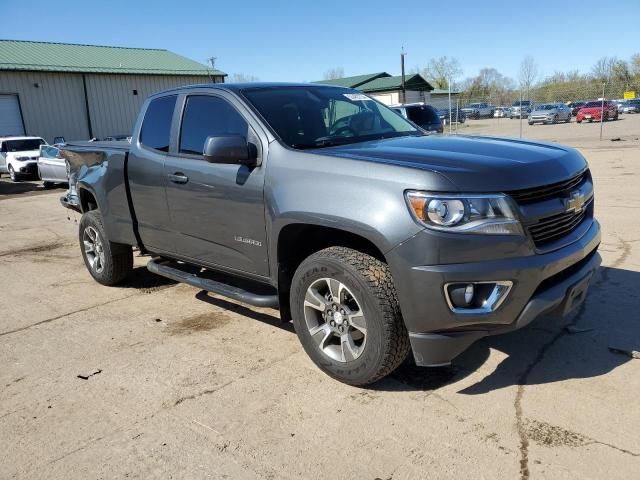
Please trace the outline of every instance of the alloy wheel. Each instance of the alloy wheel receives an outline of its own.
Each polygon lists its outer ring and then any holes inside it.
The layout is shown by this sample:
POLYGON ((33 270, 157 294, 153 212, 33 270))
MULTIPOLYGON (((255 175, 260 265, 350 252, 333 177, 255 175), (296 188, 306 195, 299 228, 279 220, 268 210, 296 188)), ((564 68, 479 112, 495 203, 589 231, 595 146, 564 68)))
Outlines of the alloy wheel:
POLYGON ((105 255, 102 241, 98 232, 93 226, 87 226, 83 233, 83 241, 84 251, 88 262, 92 270, 97 273, 102 273, 105 266, 105 255))
POLYGON ((307 290, 304 303, 304 317, 307 328, 315 344, 326 355, 337 362, 350 362, 360 357, 364 350, 367 336, 367 324, 361 304, 345 284, 335 279, 329 278, 321 278, 312 283, 307 290))

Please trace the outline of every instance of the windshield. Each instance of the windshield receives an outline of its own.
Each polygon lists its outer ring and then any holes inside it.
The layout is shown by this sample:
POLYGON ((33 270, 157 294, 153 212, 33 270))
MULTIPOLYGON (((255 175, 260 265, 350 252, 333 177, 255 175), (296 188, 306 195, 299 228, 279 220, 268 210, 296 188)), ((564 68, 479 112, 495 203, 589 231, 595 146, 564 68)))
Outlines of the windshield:
POLYGON ((512 106, 516 107, 519 106, 530 106, 531 102, 532 101, 524 100, 522 101, 517 101, 513 102, 512 106))
POLYGON ((26 151, 39 150, 40 145, 47 143, 43 139, 37 138, 39 139, 29 139, 11 140, 5 142, 7 152, 19 152, 26 151))
POLYGON ((557 108, 557 106, 552 104, 544 104, 543 105, 539 105, 539 106, 535 108, 538 110, 549 110, 557 108))
POLYGON ((589 108, 602 107, 603 103, 602 101, 590 101, 592 102, 587 102, 584 106, 585 108, 589 108))
POLYGON ((441 123, 439 117, 435 110, 431 107, 422 105, 422 106, 407 107, 407 114, 410 120, 420 126, 432 125, 441 123))
POLYGON ((361 93, 350 89, 315 86, 297 87, 249 88, 242 91, 247 98, 288 146, 299 149, 314 148, 408 135, 421 135, 422 133, 396 112, 361 93))

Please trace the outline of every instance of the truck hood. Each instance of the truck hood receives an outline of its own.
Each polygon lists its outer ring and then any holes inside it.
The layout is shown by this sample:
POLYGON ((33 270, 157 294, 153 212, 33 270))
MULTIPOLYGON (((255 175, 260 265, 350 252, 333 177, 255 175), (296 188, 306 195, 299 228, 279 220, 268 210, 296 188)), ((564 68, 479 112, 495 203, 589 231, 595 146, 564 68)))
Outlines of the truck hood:
POLYGON ((475 192, 510 191, 540 186, 565 180, 583 170, 587 165, 585 160, 575 149, 554 144, 543 143, 507 138, 464 136, 415 137, 411 136, 352 144, 326 148, 316 152, 320 154, 362 161, 395 165, 439 173, 447 178, 462 191, 475 192))

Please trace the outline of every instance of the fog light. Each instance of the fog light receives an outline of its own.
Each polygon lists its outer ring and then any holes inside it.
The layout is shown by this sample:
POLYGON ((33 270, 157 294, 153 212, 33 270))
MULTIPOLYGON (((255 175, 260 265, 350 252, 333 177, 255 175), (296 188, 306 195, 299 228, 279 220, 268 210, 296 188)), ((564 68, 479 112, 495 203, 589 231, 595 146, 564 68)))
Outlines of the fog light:
POLYGON ((473 300, 475 289, 473 284, 455 284, 448 287, 447 291, 450 302, 455 308, 465 308, 470 306, 473 300))
POLYGON ((484 282, 460 283, 449 283, 444 286, 444 292, 447 303, 451 310, 455 313, 478 314, 489 313, 495 311, 505 300, 513 284, 511 281, 488 281, 484 282))

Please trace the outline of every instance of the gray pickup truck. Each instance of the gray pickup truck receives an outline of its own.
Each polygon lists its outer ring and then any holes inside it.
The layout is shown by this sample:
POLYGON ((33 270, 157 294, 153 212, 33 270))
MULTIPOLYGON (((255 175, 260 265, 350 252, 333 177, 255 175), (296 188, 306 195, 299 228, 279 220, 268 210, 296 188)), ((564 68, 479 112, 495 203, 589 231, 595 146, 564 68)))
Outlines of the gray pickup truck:
POLYGON ((132 246, 149 255, 148 270, 254 306, 279 308, 282 321, 292 320, 304 349, 319 368, 336 379, 354 385, 366 385, 391 373, 411 352, 418 366, 446 365, 479 338, 520 328, 550 311, 566 314, 582 302, 599 263, 600 228, 594 217, 593 180, 584 157, 571 148, 522 140, 459 136, 430 136, 389 108, 352 89, 304 84, 214 84, 177 88, 148 97, 136 122, 131 143, 106 142, 68 144, 62 149, 70 174, 70 191, 60 202, 82 213, 78 238, 85 263, 94 280, 109 286, 125 281, 132 268, 132 246))

